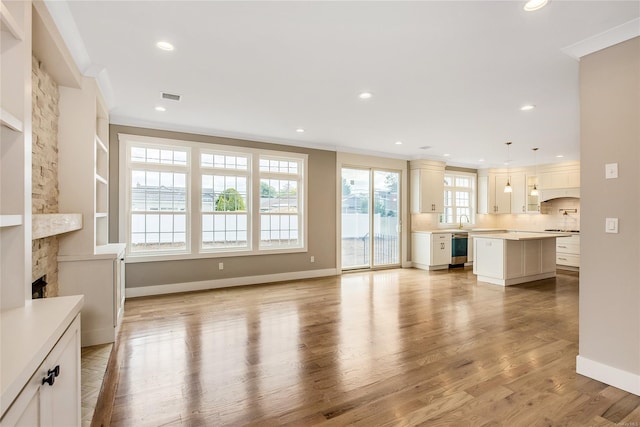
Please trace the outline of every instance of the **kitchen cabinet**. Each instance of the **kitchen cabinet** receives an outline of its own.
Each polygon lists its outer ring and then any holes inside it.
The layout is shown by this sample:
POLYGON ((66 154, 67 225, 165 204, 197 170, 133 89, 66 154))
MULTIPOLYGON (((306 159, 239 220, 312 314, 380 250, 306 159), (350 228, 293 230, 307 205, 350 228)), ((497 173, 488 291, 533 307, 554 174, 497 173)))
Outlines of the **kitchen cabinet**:
POLYGON ((96 254, 91 255, 63 256, 58 256, 59 268, 60 295, 85 294, 85 307, 83 311, 82 334, 82 347, 114 342, 123 316, 125 296, 124 281, 124 262, 125 244, 110 244, 99 247, 96 254))
POLYGON ((580 265, 580 236, 576 234, 565 237, 558 237, 556 240, 556 263, 559 268, 570 267, 567 269, 577 269, 580 265))
POLYGON ((534 175, 526 175, 526 213, 536 213, 540 212, 540 208, 539 195, 531 195, 531 193, 534 188, 539 189, 538 181, 538 177, 534 175))
POLYGON ((580 162, 565 162, 567 163, 545 165, 538 168, 538 188, 546 190, 556 189, 579 188, 580 186, 580 162))
POLYGON ((554 277, 556 273, 555 256, 555 240, 557 236, 543 233, 534 233, 518 232, 516 233, 501 233, 480 235, 474 237, 474 254, 473 273, 477 275, 477 280, 499 285, 506 286, 554 277))
POLYGON ((443 162, 429 161, 410 161, 411 213, 441 213, 444 209, 444 181, 445 165, 443 162))
POLYGON ((526 178, 524 173, 511 173, 510 176, 510 181, 512 189, 510 200, 510 213, 514 214, 527 213, 526 178))
POLYGON ((447 269, 451 261, 451 245, 452 233, 413 232, 412 235, 412 254, 413 266, 420 269, 430 270, 447 269))
POLYGON ((511 213, 511 193, 505 193, 504 189, 509 179, 508 173, 496 173, 490 172, 486 175, 482 175, 478 177, 478 213, 483 214, 506 214, 511 213))

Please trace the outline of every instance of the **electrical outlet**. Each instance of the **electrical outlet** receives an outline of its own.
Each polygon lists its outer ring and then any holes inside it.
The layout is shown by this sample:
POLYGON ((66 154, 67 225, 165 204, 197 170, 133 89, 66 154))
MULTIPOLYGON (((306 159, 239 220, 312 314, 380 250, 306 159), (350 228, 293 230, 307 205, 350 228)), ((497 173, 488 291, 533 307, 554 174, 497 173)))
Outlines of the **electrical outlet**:
POLYGON ((310 262, 313 263, 315 262, 315 257, 313 256, 310 257, 310 262))
POLYGON ((605 221, 605 232, 607 233, 611 233, 615 234, 618 233, 618 218, 606 218, 605 221))
POLYGON ((223 270, 224 268, 223 262, 220 262, 219 265, 219 270, 223 270))

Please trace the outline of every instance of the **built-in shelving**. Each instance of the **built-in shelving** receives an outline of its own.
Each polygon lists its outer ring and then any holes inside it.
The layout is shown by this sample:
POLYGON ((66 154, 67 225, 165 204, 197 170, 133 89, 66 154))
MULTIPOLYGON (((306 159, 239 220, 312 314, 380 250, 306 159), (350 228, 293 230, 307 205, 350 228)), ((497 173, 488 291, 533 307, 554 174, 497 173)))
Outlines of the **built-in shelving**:
POLYGON ((0 124, 5 127, 17 132, 23 132, 23 125, 22 121, 4 109, 0 109, 0 124))
POLYGON ((22 215, 0 215, 0 227, 10 227, 22 225, 23 221, 23 219, 22 215))
POLYGON ((24 32, 19 24, 17 20, 8 8, 3 2, 0 2, 0 29, 11 34, 15 39, 20 41, 24 40, 24 32))

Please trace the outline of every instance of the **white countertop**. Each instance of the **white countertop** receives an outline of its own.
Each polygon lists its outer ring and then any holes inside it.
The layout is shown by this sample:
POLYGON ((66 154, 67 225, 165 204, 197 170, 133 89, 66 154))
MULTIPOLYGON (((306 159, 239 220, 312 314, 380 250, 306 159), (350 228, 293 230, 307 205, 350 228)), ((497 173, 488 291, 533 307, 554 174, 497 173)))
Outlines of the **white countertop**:
POLYGON ((535 240, 551 238, 562 237, 570 236, 570 233, 563 233, 541 232, 505 232, 501 233, 484 233, 473 236, 476 238, 487 238, 491 239, 514 240, 535 240))
POLYGON ((4 414, 25 385, 80 311, 84 300, 84 295, 39 299, 26 301, 24 307, 3 311, 0 315, 1 330, 0 353, 0 414, 4 414))
POLYGON ((411 231, 414 233, 437 234, 457 233, 462 234, 474 233, 497 232, 505 232, 507 229, 499 228, 474 228, 460 229, 457 228, 453 229, 443 229, 425 230, 421 230, 411 231))

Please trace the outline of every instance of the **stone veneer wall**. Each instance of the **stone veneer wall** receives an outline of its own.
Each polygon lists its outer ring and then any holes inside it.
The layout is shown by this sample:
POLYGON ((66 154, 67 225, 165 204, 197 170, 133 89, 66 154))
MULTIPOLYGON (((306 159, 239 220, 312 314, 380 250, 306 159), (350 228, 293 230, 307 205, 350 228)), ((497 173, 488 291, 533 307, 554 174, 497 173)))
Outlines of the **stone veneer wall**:
MULTIPOLYGON (((59 113, 58 105, 59 99, 59 93, 57 84, 45 70, 39 60, 33 56, 32 77, 33 92, 32 97, 33 108, 32 141, 32 204, 33 214, 39 214, 58 213, 58 142, 57 138, 59 113)), ((47 278, 46 297, 58 296, 58 240, 57 235, 32 241, 32 281, 46 274, 47 278)))

